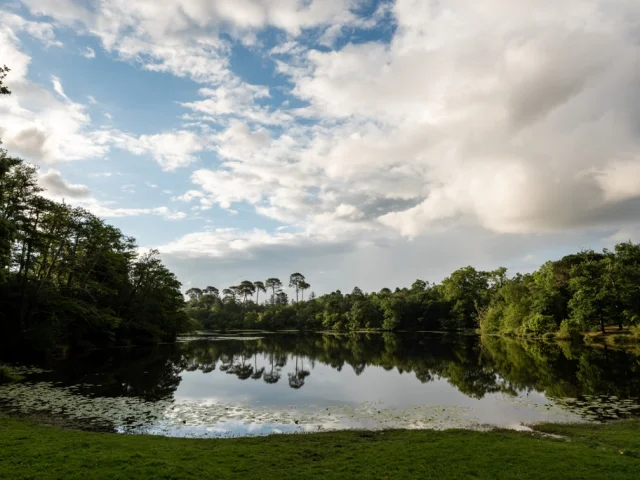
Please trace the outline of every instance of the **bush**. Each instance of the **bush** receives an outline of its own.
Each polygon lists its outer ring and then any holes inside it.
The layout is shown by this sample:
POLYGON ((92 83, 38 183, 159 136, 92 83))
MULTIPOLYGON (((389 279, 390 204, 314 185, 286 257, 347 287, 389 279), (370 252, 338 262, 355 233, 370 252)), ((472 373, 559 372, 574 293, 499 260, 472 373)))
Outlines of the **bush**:
POLYGON ((562 321, 559 329, 556 333, 556 338, 560 340, 574 340, 580 337, 580 331, 577 325, 569 320, 567 319, 562 321))
POLYGON ((548 315, 544 315, 539 313, 535 313, 528 316, 523 324, 523 333, 532 333, 536 335, 542 335, 546 333, 552 332, 556 330, 556 323, 553 317, 548 315))
POLYGON ((500 304, 489 307, 481 314, 479 319, 480 331, 483 334, 496 334, 500 332, 501 324, 503 316, 503 306, 500 304))
POLYGON ((244 318, 243 327, 246 329, 251 329, 255 328, 258 323, 260 319, 258 313, 254 311, 250 311, 245 314, 244 318))
POLYGON ((515 304, 509 304, 504 307, 504 316, 500 330, 502 334, 513 335, 526 335, 527 333, 525 325, 523 323, 523 319, 526 319, 529 315, 529 310, 523 305, 519 303, 515 304))
POLYGON ((605 340, 607 344, 614 345, 626 345, 632 343, 634 343, 638 340, 631 335, 614 334, 607 336, 605 340))

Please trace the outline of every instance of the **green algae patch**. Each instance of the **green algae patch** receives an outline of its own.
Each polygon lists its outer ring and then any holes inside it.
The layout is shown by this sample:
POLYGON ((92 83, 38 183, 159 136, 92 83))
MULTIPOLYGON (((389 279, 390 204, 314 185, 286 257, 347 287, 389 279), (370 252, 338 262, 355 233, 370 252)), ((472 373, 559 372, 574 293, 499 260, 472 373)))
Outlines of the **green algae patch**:
POLYGON ((153 479, 251 478, 270 479, 315 478, 457 479, 470 478, 493 479, 635 479, 640 468, 640 460, 633 453, 640 450, 637 422, 618 422, 602 425, 542 425, 540 431, 562 435, 561 439, 535 432, 450 430, 446 431, 420 430, 352 431, 267 436, 236 439, 181 439, 142 435, 122 435, 65 430, 56 427, 37 425, 25 419, 0 417, 0 479, 90 479, 99 478, 122 479, 153 479))
POLYGON ((0 365, 0 384, 4 384, 16 382, 23 380, 24 378, 20 371, 12 367, 7 366, 3 365, 0 365))

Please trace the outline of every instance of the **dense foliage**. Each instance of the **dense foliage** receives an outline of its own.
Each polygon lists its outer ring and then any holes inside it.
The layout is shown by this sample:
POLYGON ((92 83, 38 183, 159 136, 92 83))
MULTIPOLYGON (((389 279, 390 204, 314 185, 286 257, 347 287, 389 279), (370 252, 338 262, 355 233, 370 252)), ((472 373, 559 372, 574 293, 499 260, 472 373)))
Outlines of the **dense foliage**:
POLYGON ((138 255, 135 240, 86 211, 46 199, 40 195, 35 167, 0 152, 0 339, 10 342, 26 340, 32 345, 44 347, 52 345, 97 346, 119 343, 154 341, 171 338, 184 329, 189 320, 184 311, 184 299, 177 278, 164 267, 155 251, 138 255))
MULTIPOLYGON (((385 289, 367 294, 357 287, 345 295, 339 290, 316 298, 313 293, 306 302, 303 296, 290 304, 279 279, 271 278, 264 282, 243 281, 240 285, 224 289, 221 295, 216 287, 190 289, 187 311, 205 328, 220 329, 240 328, 332 330, 341 331, 370 329, 397 330, 454 330, 478 328, 484 333, 515 335, 541 335, 553 333, 560 337, 569 338, 581 330, 604 329, 605 325, 631 326, 640 324, 640 245, 629 242, 617 245, 613 251, 605 250, 601 253, 585 251, 546 263, 533 273, 508 277, 505 267, 490 271, 479 271, 470 266, 457 270, 439 284, 416 280, 410 288, 385 289), (259 291, 268 292, 260 304, 259 291)), ((302 292, 310 287, 302 274, 291 274, 290 286, 302 292)))

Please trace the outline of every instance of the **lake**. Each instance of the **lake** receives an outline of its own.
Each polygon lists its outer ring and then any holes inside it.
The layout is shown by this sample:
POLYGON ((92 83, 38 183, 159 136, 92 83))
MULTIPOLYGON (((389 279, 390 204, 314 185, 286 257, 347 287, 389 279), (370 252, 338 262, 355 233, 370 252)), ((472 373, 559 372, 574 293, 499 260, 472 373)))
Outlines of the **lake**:
POLYGON ((64 358, 4 358, 27 377, 21 382, 0 387, 0 409, 21 414, 35 414, 84 428, 125 433, 145 433, 190 437, 242 436, 301 431, 318 431, 349 428, 486 428, 490 426, 521 428, 526 423, 545 421, 602 421, 640 415, 640 358, 627 351, 502 338, 436 334, 355 334, 347 335, 250 333, 233 335, 207 334, 181 338, 176 344, 103 350, 64 358))

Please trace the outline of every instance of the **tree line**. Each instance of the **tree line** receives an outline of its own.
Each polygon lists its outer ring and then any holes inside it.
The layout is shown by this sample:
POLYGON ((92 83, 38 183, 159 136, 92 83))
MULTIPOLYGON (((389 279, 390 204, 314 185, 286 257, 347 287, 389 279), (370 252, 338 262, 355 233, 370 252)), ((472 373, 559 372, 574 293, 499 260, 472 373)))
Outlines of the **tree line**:
POLYGON ((457 270, 438 284, 417 280, 409 288, 383 289, 377 292, 365 293, 358 287, 345 294, 338 290, 316 298, 313 294, 305 301, 303 295, 298 299, 298 292, 309 288, 303 275, 292 274, 290 284, 296 291, 296 301, 289 303, 280 280, 272 278, 264 282, 242 282, 239 286, 224 290, 221 297, 215 287, 190 290, 187 312, 206 329, 239 329, 246 328, 350 331, 372 329, 396 331, 480 329, 481 333, 526 336, 554 335, 568 339, 581 331, 604 330, 606 325, 629 326, 640 330, 640 244, 619 243, 614 249, 597 252, 589 250, 566 256, 557 261, 548 261, 532 273, 509 276, 505 267, 490 271, 481 271, 469 266, 457 270), (259 303, 259 293, 270 287, 271 297, 265 302, 259 303))
MULTIPOLYGON (((151 342, 173 338, 192 323, 184 310, 185 304, 180 282, 161 262, 156 251, 139 254, 135 240, 82 208, 75 208, 43 197, 37 179, 37 168, 17 158, 10 157, 5 150, 0 149, 0 344, 14 345, 27 344, 35 348, 45 348, 57 345, 86 347, 128 343, 151 342)), ((2 82, 9 70, 5 67, 0 70, 0 93, 7 96, 11 92, 2 82)))

